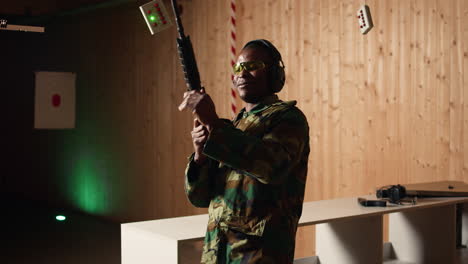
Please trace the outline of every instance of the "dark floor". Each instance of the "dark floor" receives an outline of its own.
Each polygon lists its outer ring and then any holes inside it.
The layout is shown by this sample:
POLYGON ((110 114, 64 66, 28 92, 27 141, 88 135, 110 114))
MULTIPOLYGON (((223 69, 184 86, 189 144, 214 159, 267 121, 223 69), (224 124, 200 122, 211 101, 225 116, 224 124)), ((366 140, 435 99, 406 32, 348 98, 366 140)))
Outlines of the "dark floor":
POLYGON ((5 264, 90 264, 96 263, 103 264, 121 264, 120 224, 110 222, 91 216, 36 204, 32 202, 15 199, 1 199, 2 211, 1 222, 2 234, 1 238, 2 242, 0 257, 0 263, 5 264), (68 218, 62 222, 56 221, 55 216, 60 213, 65 214, 68 218))

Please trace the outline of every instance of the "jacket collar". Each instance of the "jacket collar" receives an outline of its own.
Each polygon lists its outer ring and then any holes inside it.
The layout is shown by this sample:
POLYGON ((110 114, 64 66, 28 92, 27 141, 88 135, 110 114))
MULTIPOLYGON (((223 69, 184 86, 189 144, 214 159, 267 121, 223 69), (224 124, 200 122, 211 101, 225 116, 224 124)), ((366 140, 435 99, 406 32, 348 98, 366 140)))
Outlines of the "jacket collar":
POLYGON ((244 118, 250 115, 254 115, 259 113, 270 107, 273 104, 281 101, 276 94, 273 94, 266 97, 262 100, 253 108, 248 112, 246 112, 245 107, 241 109, 241 110, 235 119, 236 121, 242 118, 244 118))

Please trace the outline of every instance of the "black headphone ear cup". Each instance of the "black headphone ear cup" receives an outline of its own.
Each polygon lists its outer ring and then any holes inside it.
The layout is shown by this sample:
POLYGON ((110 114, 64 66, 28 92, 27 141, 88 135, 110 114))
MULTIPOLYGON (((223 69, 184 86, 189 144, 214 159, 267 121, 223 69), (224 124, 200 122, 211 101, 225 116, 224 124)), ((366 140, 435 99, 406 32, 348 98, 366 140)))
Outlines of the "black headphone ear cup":
POLYGON ((285 81, 285 72, 283 67, 279 65, 276 65, 272 67, 271 71, 271 75, 270 77, 272 81, 271 86, 274 93, 277 93, 281 91, 284 85, 285 81))
POLYGON ((276 93, 280 92, 283 88, 284 84, 286 78, 284 70, 284 67, 283 67, 279 65, 275 65, 271 67, 270 72, 270 77, 271 83, 270 83, 272 91, 275 93, 276 93))
POLYGON ((274 65, 269 69, 268 75, 270 80, 270 86, 273 92, 276 93, 277 79, 277 67, 278 66, 274 65))
POLYGON ((281 91, 285 83, 285 72, 284 67, 278 66, 278 75, 277 73, 278 79, 278 88, 276 92, 277 92, 281 91))

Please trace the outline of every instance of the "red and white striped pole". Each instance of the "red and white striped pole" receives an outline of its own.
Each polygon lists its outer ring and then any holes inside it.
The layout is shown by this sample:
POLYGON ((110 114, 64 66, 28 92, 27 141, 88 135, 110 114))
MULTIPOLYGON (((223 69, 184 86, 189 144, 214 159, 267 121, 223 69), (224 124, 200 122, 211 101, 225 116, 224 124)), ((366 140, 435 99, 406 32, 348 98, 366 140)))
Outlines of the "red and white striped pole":
MULTIPOLYGON (((231 26, 230 47, 230 51, 231 73, 231 81, 234 79, 234 73, 233 68, 232 68, 235 63, 236 59, 236 19, 235 15, 236 7, 235 0, 231 0, 231 6, 230 10, 231 16, 231 26)), ((236 90, 234 84, 231 82, 232 83, 231 90, 231 114, 233 118, 235 117, 237 112, 236 99, 237 95, 236 94, 236 90)))

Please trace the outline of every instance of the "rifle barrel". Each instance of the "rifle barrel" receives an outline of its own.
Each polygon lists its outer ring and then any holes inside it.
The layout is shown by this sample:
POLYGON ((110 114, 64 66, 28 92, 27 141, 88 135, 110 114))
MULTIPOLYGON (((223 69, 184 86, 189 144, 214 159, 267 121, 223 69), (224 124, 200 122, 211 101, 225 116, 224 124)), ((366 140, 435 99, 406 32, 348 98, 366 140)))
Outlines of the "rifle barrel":
POLYGON ((172 6, 175 16, 175 18, 177 26, 178 34, 179 34, 179 38, 181 39, 185 38, 184 30, 180 16, 178 8, 177 1, 176 0, 172 0, 172 6))

